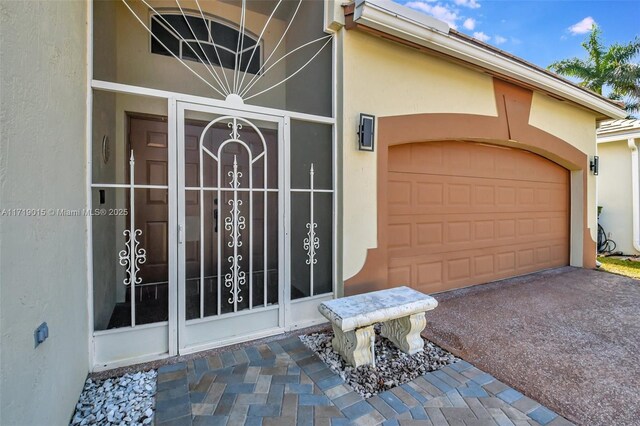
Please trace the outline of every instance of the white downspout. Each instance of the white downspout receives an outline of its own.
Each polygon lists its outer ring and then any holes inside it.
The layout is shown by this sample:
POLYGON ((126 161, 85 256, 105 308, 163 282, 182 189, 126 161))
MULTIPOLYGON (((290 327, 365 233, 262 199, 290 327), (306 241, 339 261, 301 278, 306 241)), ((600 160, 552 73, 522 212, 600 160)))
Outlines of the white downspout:
POLYGON ((640 219, 639 215, 640 211, 640 202, 639 185, 640 187, 639 176, 638 149, 634 138, 628 138, 628 146, 631 151, 631 159, 632 163, 631 166, 632 174, 631 178, 632 182, 632 224, 633 222, 632 229, 633 234, 632 236, 633 246, 636 251, 640 252, 640 219))

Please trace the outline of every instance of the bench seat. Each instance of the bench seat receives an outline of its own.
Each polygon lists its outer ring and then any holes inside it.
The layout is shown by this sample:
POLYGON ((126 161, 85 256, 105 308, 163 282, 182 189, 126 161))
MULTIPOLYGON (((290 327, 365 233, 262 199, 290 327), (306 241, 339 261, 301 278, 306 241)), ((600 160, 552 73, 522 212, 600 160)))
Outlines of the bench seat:
POLYGON ((375 336, 373 325, 377 323, 382 323, 381 334, 406 353, 412 355, 422 350, 424 344, 420 334, 426 325, 425 312, 437 307, 437 301, 432 297, 407 287, 399 287, 346 297, 321 303, 318 308, 321 314, 331 322, 335 336, 332 342, 333 348, 350 364, 356 367, 360 365, 374 364, 373 344, 375 336))

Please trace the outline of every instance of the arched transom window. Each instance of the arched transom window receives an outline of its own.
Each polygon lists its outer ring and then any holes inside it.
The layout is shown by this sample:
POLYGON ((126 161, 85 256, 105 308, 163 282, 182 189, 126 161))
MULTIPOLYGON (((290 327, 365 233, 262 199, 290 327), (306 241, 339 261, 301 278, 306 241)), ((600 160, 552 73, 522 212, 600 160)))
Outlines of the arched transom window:
POLYGON ((210 19, 204 19, 200 16, 193 16, 169 13, 153 14, 151 20, 151 52, 168 56, 176 56, 181 59, 213 64, 229 69, 238 69, 243 72, 255 74, 259 71, 262 57, 261 46, 256 47, 256 39, 249 34, 243 33, 243 39, 239 41, 240 31, 232 26, 210 19))

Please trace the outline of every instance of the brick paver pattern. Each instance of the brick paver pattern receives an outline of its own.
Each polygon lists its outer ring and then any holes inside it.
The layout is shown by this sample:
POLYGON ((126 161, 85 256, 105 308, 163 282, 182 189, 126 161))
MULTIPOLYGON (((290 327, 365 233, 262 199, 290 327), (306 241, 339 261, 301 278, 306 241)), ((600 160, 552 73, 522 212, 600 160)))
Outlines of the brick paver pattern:
POLYGON ((460 361, 367 399, 360 396, 299 340, 296 336, 280 340, 162 367, 158 370, 155 423, 159 426, 178 425, 278 425, 423 425, 517 425, 572 425, 567 420, 464 361, 460 361))

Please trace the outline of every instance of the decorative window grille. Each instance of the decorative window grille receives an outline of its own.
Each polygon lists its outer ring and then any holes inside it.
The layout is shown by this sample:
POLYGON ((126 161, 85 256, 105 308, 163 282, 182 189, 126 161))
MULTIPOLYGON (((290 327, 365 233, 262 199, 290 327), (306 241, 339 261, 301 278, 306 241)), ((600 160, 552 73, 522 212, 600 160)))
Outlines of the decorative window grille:
POLYGON ((245 32, 239 44, 240 31, 228 25, 209 19, 203 19, 199 16, 193 16, 178 14, 154 14, 151 18, 151 52, 167 56, 176 56, 181 59, 216 65, 233 70, 237 68, 242 72, 256 74, 260 71, 262 54, 260 45, 257 46, 252 56, 253 49, 257 42, 253 37, 245 32), (237 52, 238 46, 242 46, 241 50, 237 52))

